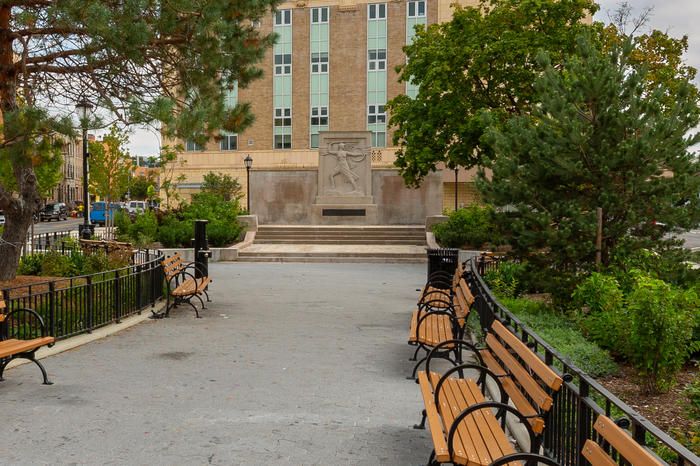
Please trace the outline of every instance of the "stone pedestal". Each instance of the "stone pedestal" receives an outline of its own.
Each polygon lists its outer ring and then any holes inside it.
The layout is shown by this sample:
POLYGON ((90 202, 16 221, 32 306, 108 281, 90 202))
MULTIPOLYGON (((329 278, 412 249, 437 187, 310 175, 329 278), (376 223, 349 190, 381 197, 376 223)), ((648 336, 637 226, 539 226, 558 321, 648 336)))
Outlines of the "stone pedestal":
POLYGON ((320 132, 318 182, 317 196, 312 209, 312 224, 342 224, 361 225, 378 223, 378 211, 372 195, 371 146, 371 133, 367 131, 356 132, 320 132))

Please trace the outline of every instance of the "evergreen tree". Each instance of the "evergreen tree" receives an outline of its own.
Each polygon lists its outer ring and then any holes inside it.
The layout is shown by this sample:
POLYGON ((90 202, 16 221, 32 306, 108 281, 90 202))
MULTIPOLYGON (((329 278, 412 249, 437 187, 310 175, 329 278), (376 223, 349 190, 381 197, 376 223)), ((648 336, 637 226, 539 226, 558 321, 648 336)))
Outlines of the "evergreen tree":
POLYGON ((201 143, 218 130, 240 131, 252 122, 249 104, 243 102, 229 110, 224 104, 226 94, 236 83, 243 88, 262 73, 256 65, 275 36, 261 34, 255 23, 277 4, 277 0, 172 0, 165 2, 150 0, 66 0, 58 2, 39 0, 8 0, 0 3, 0 116, 3 124, 0 136, 0 169, 12 178, 11 182, 0 181, 0 209, 5 211, 7 221, 0 244, 0 280, 13 279, 19 260, 19 253, 34 211, 40 201, 37 185, 36 167, 55 152, 48 142, 53 133, 72 135, 70 117, 58 118, 48 115, 47 108, 72 108, 77 101, 86 99, 109 112, 124 124, 160 121, 166 136, 193 139, 201 143))
POLYGON ((646 68, 634 61, 639 52, 630 38, 602 53, 587 37, 580 37, 577 52, 559 69, 549 63, 545 73, 536 83, 537 102, 530 115, 513 118, 502 129, 494 128, 487 135, 496 152, 490 179, 482 172, 479 184, 487 200, 506 211, 500 215, 516 254, 550 277, 551 289, 565 293, 567 288, 551 281, 556 275, 569 280, 576 274, 593 269, 596 258, 597 208, 602 209, 602 266, 608 265, 625 247, 633 250, 669 242, 662 237, 665 232, 679 232, 699 225, 700 162, 690 147, 700 141, 700 135, 691 133, 700 120, 696 87, 686 80, 673 82, 675 98, 671 103, 667 98, 669 90, 664 80, 651 87, 646 68))

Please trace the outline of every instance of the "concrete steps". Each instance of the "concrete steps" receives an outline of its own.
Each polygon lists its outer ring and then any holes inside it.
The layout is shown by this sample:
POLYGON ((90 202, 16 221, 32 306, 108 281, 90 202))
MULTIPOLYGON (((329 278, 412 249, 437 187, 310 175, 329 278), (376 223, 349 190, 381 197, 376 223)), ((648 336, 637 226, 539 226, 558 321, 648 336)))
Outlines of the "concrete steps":
POLYGON ((254 244, 239 251, 238 260, 249 262, 312 262, 419 263, 426 262, 425 228, 421 226, 301 226, 263 225, 258 228, 254 244))

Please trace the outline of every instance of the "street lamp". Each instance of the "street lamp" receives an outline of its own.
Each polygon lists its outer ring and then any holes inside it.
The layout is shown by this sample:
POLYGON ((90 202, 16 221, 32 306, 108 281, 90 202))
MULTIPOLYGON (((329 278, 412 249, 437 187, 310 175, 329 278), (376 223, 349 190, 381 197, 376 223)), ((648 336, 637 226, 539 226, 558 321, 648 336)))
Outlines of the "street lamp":
POLYGON ((248 214, 251 214, 250 187, 250 170, 252 166, 253 162, 253 158, 248 153, 244 159, 244 164, 246 169, 247 175, 247 208, 248 214))
POLYGON ((82 130, 83 152, 83 223, 80 232, 81 239, 90 239, 93 234, 93 225, 90 224, 89 213, 88 175, 88 149, 87 130, 89 113, 93 107, 88 101, 83 99, 77 103, 75 107, 79 117, 82 130))

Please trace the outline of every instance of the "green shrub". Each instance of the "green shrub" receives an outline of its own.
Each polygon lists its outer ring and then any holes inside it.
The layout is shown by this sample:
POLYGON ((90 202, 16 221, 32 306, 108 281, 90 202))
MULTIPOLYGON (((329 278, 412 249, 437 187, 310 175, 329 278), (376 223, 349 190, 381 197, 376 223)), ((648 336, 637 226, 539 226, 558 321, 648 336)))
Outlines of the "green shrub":
POLYGON ((631 318, 628 325, 629 333, 628 358, 645 378, 646 388, 649 392, 665 391, 672 385, 675 376, 697 345, 692 341, 697 309, 700 305, 698 295, 692 290, 683 290, 675 288, 663 281, 638 273, 633 291, 628 296, 628 308, 631 318))
POLYGON ((130 217, 127 212, 123 210, 120 210, 116 212, 114 219, 114 223, 116 230, 116 236, 119 241, 130 242, 131 240, 131 230, 132 222, 130 217))
POLYGON ((618 368, 609 353, 593 342, 587 340, 581 332, 577 329, 575 324, 561 314, 554 311, 551 307, 544 303, 524 298, 511 298, 503 297, 502 304, 507 308, 544 340, 578 367, 587 373, 595 377, 606 376, 617 372, 618 368))
POLYGON ((98 251, 96 252, 85 256, 83 274, 88 275, 107 271, 112 269, 108 256, 102 251, 98 251))
POLYGON ((164 247, 169 248, 183 246, 189 246, 189 243, 193 235, 193 226, 191 222, 178 219, 175 215, 170 214, 164 217, 160 226, 159 225, 157 240, 162 243, 164 247))
POLYGON ((41 273, 42 265, 44 258, 44 253, 36 253, 23 256, 20 258, 19 265, 17 272, 18 275, 38 275, 41 273))
POLYGON ((508 261, 504 261, 500 263, 498 268, 487 272, 484 277, 492 291, 494 291, 497 295, 511 298, 520 296, 523 290, 521 285, 520 278, 523 274, 525 270, 525 266, 519 263, 508 261))
POLYGON ((477 204, 472 204, 470 206, 451 212, 447 222, 433 226, 433 232, 438 242, 445 247, 459 248, 463 247, 480 248, 487 242, 494 243, 495 231, 495 227, 493 221, 494 209, 490 206, 481 206, 477 204))
POLYGON ((79 274, 79 270, 76 270, 74 265, 69 256, 61 254, 59 251, 49 251, 44 255, 41 267, 40 276, 63 277, 71 277, 79 274))
POLYGON ((581 309, 581 315, 580 324, 585 333, 594 341, 603 347, 617 354, 624 355, 626 351, 624 344, 627 340, 629 322, 630 318, 625 308, 624 296, 616 277, 594 272, 576 288, 572 296, 574 305, 581 309))

